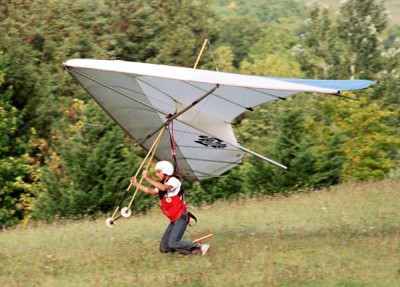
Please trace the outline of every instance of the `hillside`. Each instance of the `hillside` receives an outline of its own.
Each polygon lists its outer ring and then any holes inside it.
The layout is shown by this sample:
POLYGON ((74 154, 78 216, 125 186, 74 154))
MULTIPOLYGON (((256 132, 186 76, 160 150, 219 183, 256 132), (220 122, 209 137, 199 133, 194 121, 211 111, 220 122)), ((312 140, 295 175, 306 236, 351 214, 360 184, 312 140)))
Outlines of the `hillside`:
POLYGON ((156 208, 148 214, 121 220, 113 229, 106 229, 103 220, 67 222, 50 225, 38 224, 25 228, 5 230, 0 233, 0 286, 206 286, 399 286, 400 218, 400 182, 387 181, 375 182, 363 182, 337 186, 327 190, 298 194, 287 197, 274 197, 233 202, 222 202, 192 210, 200 220, 196 230, 211 231, 216 235, 209 241, 212 246, 210 253, 204 257, 199 256, 183 257, 177 254, 163 255, 158 252, 158 242, 167 223, 156 208))

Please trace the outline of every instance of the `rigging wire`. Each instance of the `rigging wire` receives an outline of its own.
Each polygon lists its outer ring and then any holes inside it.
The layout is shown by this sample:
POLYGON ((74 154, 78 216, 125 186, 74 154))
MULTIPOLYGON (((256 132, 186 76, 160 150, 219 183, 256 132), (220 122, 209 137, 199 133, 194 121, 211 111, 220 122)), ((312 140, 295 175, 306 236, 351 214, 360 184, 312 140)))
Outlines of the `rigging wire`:
POLYGON ((218 70, 219 72, 219 70, 215 57, 214 52, 214 48, 208 39, 207 40, 208 44, 211 55, 217 72, 218 70))
POLYGON ((197 67, 204 50, 205 49, 205 45, 208 44, 209 49, 211 56, 213 60, 214 65, 216 69, 216 71, 219 71, 219 68, 218 68, 214 53, 214 48, 211 44, 211 42, 207 39, 205 39, 199 54, 196 60, 195 64, 193 68, 196 69, 197 67))
MULTIPOLYGON (((206 44, 208 44, 209 50, 213 59, 216 70, 219 71, 215 58, 213 51, 214 48, 213 47, 208 39, 206 38, 204 41, 201 49, 194 65, 193 69, 197 69, 198 64, 204 51, 206 44)), ((195 114, 194 118, 203 110, 199 109, 195 114)), ((208 95, 204 102, 207 103, 209 100, 208 95)), ((216 89, 211 92, 212 91, 207 92, 210 94, 216 91, 216 89)), ((216 88, 219 88, 219 84, 218 85, 217 83, 216 88)), ((214 95, 217 96, 217 94, 214 95)), ((189 129, 189 127, 186 128, 189 129)))

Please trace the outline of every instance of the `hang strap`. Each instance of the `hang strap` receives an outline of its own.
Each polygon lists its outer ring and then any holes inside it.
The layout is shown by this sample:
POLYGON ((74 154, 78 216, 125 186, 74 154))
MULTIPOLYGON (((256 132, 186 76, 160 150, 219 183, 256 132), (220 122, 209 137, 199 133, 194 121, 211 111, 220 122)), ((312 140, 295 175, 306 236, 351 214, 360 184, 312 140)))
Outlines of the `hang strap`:
POLYGON ((187 212, 187 219, 190 226, 194 226, 190 224, 190 219, 192 218, 196 223, 195 225, 197 225, 197 218, 190 212, 187 212))
MULTIPOLYGON (((173 162, 175 176, 180 180, 184 179, 183 178, 180 172, 178 162, 176 156, 176 144, 174 136, 174 123, 175 122, 171 121, 168 127, 168 129, 170 137, 171 155, 173 162)), ((169 118, 168 116, 167 118, 169 118)))

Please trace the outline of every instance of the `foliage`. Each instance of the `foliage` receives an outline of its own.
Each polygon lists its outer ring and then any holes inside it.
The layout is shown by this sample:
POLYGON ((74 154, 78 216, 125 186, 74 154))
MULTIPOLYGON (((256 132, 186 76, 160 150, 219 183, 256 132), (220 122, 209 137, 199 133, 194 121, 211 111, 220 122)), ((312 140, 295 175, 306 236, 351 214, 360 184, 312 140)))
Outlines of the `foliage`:
POLYGON ((343 64, 345 55, 343 44, 339 40, 335 24, 332 18, 330 10, 326 7, 314 6, 310 13, 310 17, 305 24, 306 26, 304 34, 301 35, 300 39, 300 43, 293 48, 294 55, 300 64, 302 69, 307 76, 313 78, 335 79, 339 77, 343 77, 346 73, 345 68, 343 64))
POLYGON ((241 169, 235 168, 226 175, 220 178, 209 179, 194 183, 188 188, 185 190, 190 190, 187 194, 187 201, 191 204, 198 205, 205 204, 203 203, 209 204, 219 200, 226 199, 224 200, 235 199, 240 198, 243 194, 245 177, 241 169))
POLYGON ((233 16, 249 16, 256 19, 261 23, 269 24, 278 22, 282 19, 296 19, 297 17, 301 18, 305 13, 305 8, 300 1, 286 0, 275 0, 259 1, 251 3, 251 2, 244 0, 237 0, 233 1, 227 0, 214 0, 215 9, 228 17, 233 16))
POLYGON ((271 25, 264 30, 262 37, 252 45, 247 57, 241 62, 240 69, 241 72, 247 74, 272 76, 277 77, 292 77, 294 78, 303 76, 299 64, 295 59, 291 53, 291 49, 297 41, 295 35, 286 26, 278 25, 271 25))
POLYGON ((324 125, 320 125, 320 120, 316 114, 313 118, 310 113, 306 111, 301 102, 310 104, 314 101, 305 97, 300 97, 287 102, 278 104, 273 108, 268 108, 268 123, 269 129, 262 129, 267 124, 256 122, 257 127, 262 130, 260 134, 264 134, 263 140, 258 140, 259 153, 267 155, 271 158, 286 165, 288 169, 284 171, 266 162, 251 158, 249 168, 246 172, 247 186, 257 192, 272 194, 278 192, 288 192, 293 190, 315 188, 337 184, 340 180, 340 172, 344 159, 340 147, 342 136, 339 130, 328 130, 324 125))
POLYGON ((377 72, 382 69, 380 59, 381 47, 379 42, 378 35, 386 28, 387 22, 387 16, 385 12, 385 8, 382 1, 377 4, 375 0, 351 0, 345 2, 340 8, 340 13, 337 21, 338 25, 339 36, 343 41, 347 58, 345 62, 351 78, 357 77, 366 78, 371 78, 377 72))
MULTIPOLYGON (((245 146, 289 166, 285 172, 254 157, 246 156, 244 164, 220 178, 187 185, 188 199, 194 204, 263 193, 287 192, 332 185, 345 180, 376 179, 395 173, 399 162, 398 137, 400 121, 398 73, 400 61, 398 29, 389 22, 383 4, 377 1, 350 0, 341 3, 337 14, 332 10, 318 6, 306 7, 301 0, 235 1, 143 1, 106 0, 102 1, 32 0, 0 3, 0 121, 0 169, 2 225, 11 225, 30 217, 35 203, 34 215, 41 218, 76 217, 112 211, 118 196, 125 191, 129 179, 143 156, 143 151, 133 147, 124 134, 69 76, 60 67, 65 60, 73 58, 109 58, 192 67, 205 37, 211 41, 213 54, 204 52, 198 68, 251 74, 258 75, 339 79, 366 78, 379 80, 372 90, 348 95, 362 98, 359 102, 333 98, 300 95, 283 102, 259 107, 252 113, 246 113, 234 121, 236 133, 245 146), (300 23, 308 9, 310 14, 304 25, 300 23), (384 30, 389 24, 391 31, 384 30)), ((156 202, 141 195, 134 206, 136 211, 145 211, 156 202)))
POLYGON ((209 1, 205 0, 197 1, 159 1, 106 1, 108 12, 108 30, 113 32, 114 44, 112 48, 116 56, 125 60, 138 61, 144 61, 157 63, 178 65, 192 67, 195 60, 194 55, 196 55, 198 47, 205 38, 213 39, 215 32, 213 28, 213 14, 209 7, 209 1))
MULTIPOLYGON (((133 150, 133 146, 129 141, 125 141, 123 132, 111 121, 103 111, 94 107, 94 103, 84 105, 82 101, 75 100, 72 106, 64 112, 63 127, 59 130, 54 131, 54 137, 57 137, 57 146, 52 146, 54 150, 47 160, 47 167, 43 169, 43 180, 46 190, 40 194, 35 211, 35 215, 40 218, 46 218, 49 214, 64 217, 74 217, 78 215, 94 215, 107 212, 115 206, 117 198, 129 183, 129 177, 140 160, 133 150)), ((144 203, 138 206, 145 206, 144 203)))
POLYGON ((28 217, 32 209, 32 198, 35 192, 35 168, 30 165, 29 156, 25 153, 29 151, 29 146, 25 144, 27 136, 20 136, 17 130, 21 127, 23 115, 17 108, 12 105, 13 88, 5 84, 5 80, 7 72, 6 63, 0 53, 0 203, 0 229, 4 227, 11 226, 28 217))
POLYGON ((383 4, 375 4, 375 0, 350 0, 345 2, 340 8, 340 13, 336 19, 331 14, 329 8, 318 5, 315 5, 311 11, 310 19, 307 20, 306 27, 306 32, 302 35, 301 44, 296 47, 295 52, 299 61, 304 69, 310 77, 333 78, 345 77, 354 78, 370 78, 382 68, 380 53, 383 51, 379 41, 378 35, 386 28, 387 20, 383 4))
POLYGON ((398 84, 398 79, 399 77, 398 70, 400 66, 400 38, 397 39, 391 48, 383 53, 382 58, 385 69, 378 73, 376 76, 379 83, 374 90, 373 94, 370 96, 375 100, 379 100, 380 105, 382 109, 388 110, 393 112, 394 116, 388 119, 386 123, 391 126, 398 130, 400 126, 400 97, 398 96, 400 92, 400 87, 398 84))
MULTIPOLYGON (((397 45, 383 54, 378 35, 386 26, 387 20, 383 5, 374 1, 365 1, 351 0, 344 3, 340 8, 340 17, 335 20, 328 12, 327 8, 315 7, 312 11, 306 32, 302 38, 302 44, 294 49, 305 73, 313 77, 332 77, 347 76, 351 78, 372 77, 382 78, 382 83, 377 84, 370 93, 364 92, 363 100, 357 103, 342 101, 323 101, 318 104, 318 109, 322 111, 327 123, 334 123, 341 131, 345 135, 343 151, 347 158, 343 167, 342 180, 352 179, 381 178, 398 164, 398 141, 396 137, 399 116, 397 88, 395 88, 398 75, 399 59, 397 45)), ((354 93, 351 97, 357 97, 354 93)))
POLYGON ((260 23, 255 19, 251 17, 239 16, 233 16, 229 18, 221 19, 220 25, 221 25, 220 31, 217 43, 220 43, 220 45, 229 46, 231 49, 234 56, 233 65, 237 68, 249 51, 251 47, 257 40, 261 35, 262 27, 260 23))
POLYGON ((234 67, 239 68, 240 64, 250 52, 254 44, 261 38, 267 37, 271 38, 269 31, 270 25, 297 28, 297 19, 301 19, 304 15, 305 9, 298 1, 284 0, 253 1, 253 2, 241 0, 237 1, 217 0, 219 1, 213 1, 216 11, 218 11, 219 20, 216 24, 218 31, 217 46, 229 46, 234 54, 234 59, 233 63, 234 67), (283 25, 279 24, 283 21, 283 25))
POLYGON ((396 167, 396 150, 400 143, 396 129, 385 124, 385 119, 393 117, 394 113, 387 110, 381 110, 379 101, 367 103, 367 98, 363 98, 360 102, 338 100, 326 101, 320 105, 326 115, 330 115, 333 121, 345 134, 344 144, 342 149, 347 158, 343 166, 342 179, 347 180, 382 179, 392 169, 396 167))

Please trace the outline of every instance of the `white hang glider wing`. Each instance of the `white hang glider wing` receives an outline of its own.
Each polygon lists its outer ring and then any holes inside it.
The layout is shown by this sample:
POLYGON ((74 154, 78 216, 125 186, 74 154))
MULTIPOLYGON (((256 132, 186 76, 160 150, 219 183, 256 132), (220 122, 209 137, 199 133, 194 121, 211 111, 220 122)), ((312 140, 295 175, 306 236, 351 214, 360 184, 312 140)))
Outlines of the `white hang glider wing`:
MULTIPOLYGON (((287 168, 281 164, 253 152, 241 146, 235 138, 231 123, 236 117, 258 105, 278 99, 282 99, 299 92, 311 92, 331 94, 338 94, 343 90, 364 89, 375 82, 366 80, 315 80, 275 78, 228 73, 170 66, 112 60, 73 59, 62 64, 121 128, 144 148, 148 150, 157 136, 157 132, 165 123, 168 116, 174 118, 174 136, 176 143, 176 156, 180 165, 180 170, 186 179, 193 181, 218 176, 241 163, 245 153, 250 153, 281 167, 287 168)), ((154 156, 158 159, 171 159, 169 135, 165 134, 154 156)))

